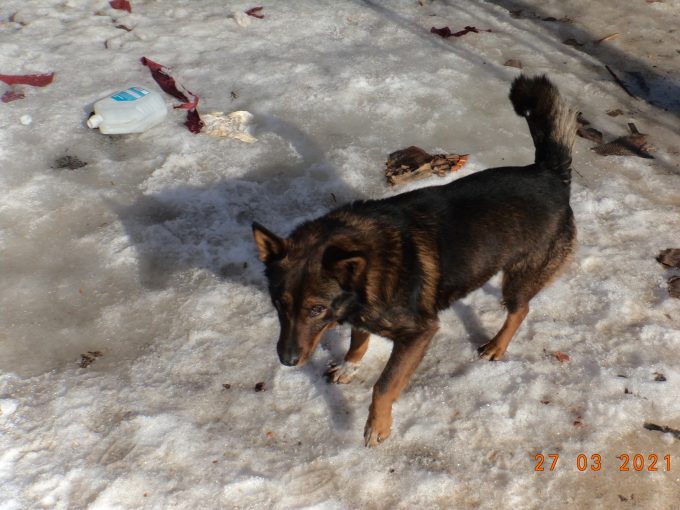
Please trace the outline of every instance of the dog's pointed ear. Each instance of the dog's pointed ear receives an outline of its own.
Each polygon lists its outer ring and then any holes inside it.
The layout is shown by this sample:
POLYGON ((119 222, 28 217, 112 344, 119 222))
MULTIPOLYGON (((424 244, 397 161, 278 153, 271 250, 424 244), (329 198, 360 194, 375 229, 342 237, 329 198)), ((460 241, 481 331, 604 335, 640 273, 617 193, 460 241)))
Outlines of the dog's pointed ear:
POLYGON ((331 273, 344 289, 348 289, 357 287, 363 277, 366 270, 367 261, 364 253, 354 250, 350 250, 341 246, 335 245, 330 245, 325 250, 322 259, 322 264, 323 268, 331 273))
POLYGON ((253 222, 252 227, 254 240, 258 251, 260 260, 265 263, 268 263, 277 260, 283 259, 286 255, 288 248, 286 240, 279 237, 268 230, 257 222, 253 222))

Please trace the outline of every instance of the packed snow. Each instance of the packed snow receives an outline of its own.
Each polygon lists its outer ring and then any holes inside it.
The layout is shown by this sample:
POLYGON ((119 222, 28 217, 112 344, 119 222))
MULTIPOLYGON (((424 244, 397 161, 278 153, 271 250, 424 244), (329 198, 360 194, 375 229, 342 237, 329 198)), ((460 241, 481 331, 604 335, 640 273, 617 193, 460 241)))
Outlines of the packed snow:
POLYGON ((646 421, 680 430, 680 301, 669 297, 665 281, 675 273, 654 260, 660 249, 680 247, 680 1, 604 0, 297 1, 256 4, 210 0, 131 0, 132 12, 111 8, 105 0, 4 0, 0 5, 0 75, 56 73, 47 87, 0 84, 0 96, 9 90, 26 97, 0 105, 0 487, 0 509, 369 508, 617 508, 676 509, 680 507, 680 439, 643 428, 646 421), (493 166, 531 163, 534 151, 525 121, 514 114, 506 95, 519 69, 503 64, 518 59, 527 74, 547 73, 568 101, 609 140, 628 134, 629 121, 649 137, 655 159, 595 154, 590 140, 576 139, 572 199, 579 232, 579 250, 567 271, 532 302, 532 310, 501 363, 478 360, 475 349, 495 334, 504 320, 498 277, 441 314, 441 328, 407 389, 395 405, 392 436, 380 448, 364 449, 362 435, 373 385, 389 355, 391 342, 374 336, 357 378, 350 385, 329 385, 322 375, 330 362, 340 360, 349 343, 347 327, 328 333, 313 358, 302 368, 282 367, 275 352, 278 323, 251 237, 252 220, 281 234, 347 200, 385 197, 407 189, 446 182, 493 166), (168 67, 174 78, 200 97, 199 112, 252 112, 257 143, 192 134, 183 125, 186 111, 173 109, 163 123, 142 134, 107 136, 85 126, 94 101, 134 84, 161 91, 139 60, 143 55, 168 67), (469 162, 457 173, 391 190, 384 181, 386 155, 412 144, 434 153, 470 154, 469 162), (471 25, 480 31, 445 39, 429 31, 445 25, 455 32, 471 25), (630 455, 629 471, 619 471, 621 453, 630 455), (262 4, 262 20, 244 13, 262 4), (545 455, 544 471, 535 471, 537 454, 545 455), (639 472, 632 465, 636 454, 646 463, 639 472), (635 98, 617 84, 607 65, 635 98), (554 471, 549 454, 560 454, 554 471))

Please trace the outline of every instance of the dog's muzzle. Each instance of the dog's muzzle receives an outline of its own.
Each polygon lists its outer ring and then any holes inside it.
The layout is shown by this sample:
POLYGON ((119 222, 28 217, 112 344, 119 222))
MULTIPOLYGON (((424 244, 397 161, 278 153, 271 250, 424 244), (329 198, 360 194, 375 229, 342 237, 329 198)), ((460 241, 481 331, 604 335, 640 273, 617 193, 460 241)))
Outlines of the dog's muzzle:
POLYGON ((300 354, 297 346, 293 345, 287 345, 280 341, 277 345, 277 352, 281 363, 286 366, 295 366, 299 363, 300 359, 300 354))

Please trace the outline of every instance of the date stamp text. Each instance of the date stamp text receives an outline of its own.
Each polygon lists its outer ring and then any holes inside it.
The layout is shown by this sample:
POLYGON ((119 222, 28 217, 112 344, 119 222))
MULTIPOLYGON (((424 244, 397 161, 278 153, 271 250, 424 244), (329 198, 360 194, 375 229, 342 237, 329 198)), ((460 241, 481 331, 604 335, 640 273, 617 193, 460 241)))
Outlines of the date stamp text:
MULTIPOLYGON (((582 472, 589 471, 597 472, 603 469, 616 469, 621 472, 660 471, 670 472, 671 468, 671 456, 668 454, 662 456, 652 453, 645 455, 638 453, 622 453, 614 458, 603 458, 603 456, 597 453, 593 453, 589 455, 581 453, 572 461, 578 471, 582 472)), ((560 454, 555 453, 546 455, 539 453, 535 455, 534 471, 555 471, 560 464, 564 464, 565 460, 560 458, 560 454)))

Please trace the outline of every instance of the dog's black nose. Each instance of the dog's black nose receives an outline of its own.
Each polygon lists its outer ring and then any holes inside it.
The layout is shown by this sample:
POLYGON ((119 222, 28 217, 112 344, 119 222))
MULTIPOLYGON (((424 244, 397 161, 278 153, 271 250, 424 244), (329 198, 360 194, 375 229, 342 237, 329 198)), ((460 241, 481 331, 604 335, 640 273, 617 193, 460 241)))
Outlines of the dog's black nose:
POLYGON ((295 366, 300 362, 300 357, 299 350, 295 344, 291 342, 287 342, 280 340, 277 344, 277 351, 280 361, 283 365, 290 366, 295 366))
POLYGON ((292 356, 288 357, 282 358, 280 360, 284 365, 289 366, 295 366, 297 365, 299 361, 299 357, 297 356, 292 356))

